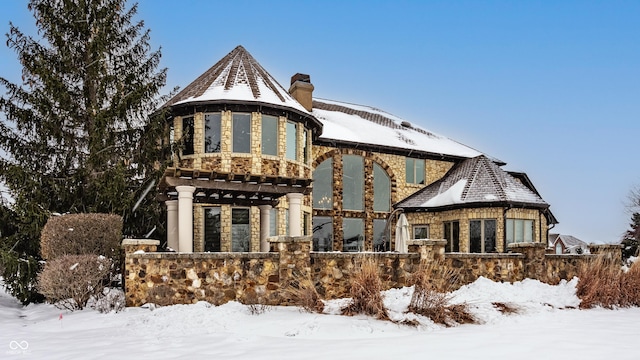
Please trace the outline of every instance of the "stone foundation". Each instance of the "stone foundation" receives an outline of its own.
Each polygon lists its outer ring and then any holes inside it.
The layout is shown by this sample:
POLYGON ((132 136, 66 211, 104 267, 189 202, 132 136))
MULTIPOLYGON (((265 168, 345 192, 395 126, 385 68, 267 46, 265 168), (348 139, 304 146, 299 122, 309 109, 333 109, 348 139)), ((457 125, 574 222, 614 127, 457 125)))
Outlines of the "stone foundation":
MULTIPOLYGON (((125 239, 122 245, 125 251, 125 270, 124 275, 127 306, 139 306, 146 303, 154 303, 162 305, 194 303, 198 301, 207 301, 216 305, 232 301, 239 301, 246 304, 294 305, 289 286, 308 279, 312 282, 323 299, 349 297, 350 282, 362 261, 372 259, 378 266, 384 289, 412 286, 411 279, 413 274, 434 264, 460 272, 458 283, 452 284, 454 288, 470 283, 482 276, 495 281, 513 282, 531 278, 555 285, 562 279, 570 279, 577 275, 579 267, 596 255, 546 255, 544 245, 538 243, 510 244, 511 253, 474 254, 460 253, 444 253, 445 240, 410 240, 408 254, 402 254, 393 252, 363 253, 311 252, 312 237, 308 236, 297 237, 280 236, 269 238, 270 253, 155 253, 159 241, 125 239)), ((591 245, 592 252, 620 259, 620 247, 616 245, 591 245)), ((441 276, 448 271, 436 271, 432 269, 434 276, 441 276)), ((443 279, 433 278, 437 282, 443 279)))

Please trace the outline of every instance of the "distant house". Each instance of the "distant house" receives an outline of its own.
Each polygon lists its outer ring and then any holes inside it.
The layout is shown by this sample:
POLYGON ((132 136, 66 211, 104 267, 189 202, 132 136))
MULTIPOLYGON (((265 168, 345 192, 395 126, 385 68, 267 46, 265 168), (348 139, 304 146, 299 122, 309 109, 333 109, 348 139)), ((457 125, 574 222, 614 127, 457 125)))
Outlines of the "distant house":
POLYGON ((573 236, 569 235, 553 234, 549 234, 548 247, 554 249, 555 254, 582 254, 587 253, 589 248, 587 243, 573 236))
POLYGON ((442 135, 436 134, 377 108, 312 97, 314 88, 307 74, 294 74, 287 92, 242 46, 238 46, 166 103, 174 138, 181 144, 158 186, 159 196, 167 205, 168 245, 181 252, 249 252, 268 251, 267 238, 274 235, 313 236, 313 251, 372 251, 390 249, 397 214, 404 211, 410 224, 411 238, 447 239, 447 252, 506 252, 509 243, 524 242, 546 243, 549 226, 558 222, 525 173, 510 173, 502 169, 504 162, 442 135))

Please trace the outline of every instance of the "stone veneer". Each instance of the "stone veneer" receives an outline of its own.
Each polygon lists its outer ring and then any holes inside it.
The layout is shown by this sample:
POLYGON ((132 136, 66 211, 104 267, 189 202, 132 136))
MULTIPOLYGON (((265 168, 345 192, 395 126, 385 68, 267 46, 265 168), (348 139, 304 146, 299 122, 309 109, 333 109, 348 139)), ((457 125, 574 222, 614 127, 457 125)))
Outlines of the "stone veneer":
MULTIPOLYGON (((483 276, 495 281, 518 281, 528 277, 552 284, 558 283, 562 279, 570 279, 577 274, 579 267, 595 255, 545 255, 544 245, 535 243, 511 244, 508 248, 515 253, 505 254, 444 254, 445 240, 412 240, 409 244, 409 253, 311 253, 311 236, 293 237, 280 236, 270 238, 271 253, 155 253, 158 241, 142 240, 124 240, 125 258, 125 289, 127 306, 137 306, 151 302, 163 305, 194 303, 198 301, 207 301, 216 305, 235 300, 249 304, 290 305, 296 303, 288 290, 292 284, 305 279, 312 281, 322 298, 330 299, 348 296, 351 278, 363 260, 372 259, 377 263, 384 288, 410 286, 412 273, 436 260, 453 269, 459 269, 461 276, 456 286, 467 284, 483 276)), ((621 262, 621 247, 610 245, 591 245, 590 249, 594 253, 607 255, 621 262)))

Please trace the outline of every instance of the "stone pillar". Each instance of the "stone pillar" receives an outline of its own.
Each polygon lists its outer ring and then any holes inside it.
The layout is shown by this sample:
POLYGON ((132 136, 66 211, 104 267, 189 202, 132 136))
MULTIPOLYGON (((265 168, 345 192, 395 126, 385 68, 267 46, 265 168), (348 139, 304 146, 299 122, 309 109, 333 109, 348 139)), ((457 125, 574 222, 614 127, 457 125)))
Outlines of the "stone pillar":
POLYGON ((287 198, 289 206, 289 236, 296 237, 302 235, 301 227, 301 200, 304 194, 298 193, 288 193, 287 198))
POLYGON ((167 209, 167 247, 168 247, 178 252, 179 245, 178 238, 178 200, 170 200, 165 202, 167 209))
POLYGON ((591 243, 593 244, 589 244, 589 250, 591 254, 596 255, 602 255, 615 262, 622 264, 622 244, 595 244, 591 243))
POLYGON ((408 253, 420 253, 420 262, 423 264, 436 260, 444 260, 445 246, 447 242, 446 240, 436 240, 415 239, 407 241, 408 247, 408 253))
POLYGON ((270 243, 276 247, 279 254, 279 267, 280 303, 283 305, 294 305, 295 303, 287 289, 292 283, 307 280, 311 281, 311 261, 310 254, 312 243, 312 236, 302 236, 296 237, 288 236, 270 237, 270 243))
POLYGON ((270 211, 273 207, 270 205, 259 205, 260 213, 260 252, 269 252, 270 248, 269 242, 266 240, 269 236, 270 230, 270 211))
POLYGON ((179 245, 177 250, 180 252, 193 253, 193 193, 195 192, 196 188, 192 186, 175 186, 178 193, 178 241, 179 245))
POLYGON ((539 280, 545 282, 546 280, 545 254, 546 244, 544 243, 537 243, 512 243, 507 245, 510 252, 520 253, 524 255, 523 263, 524 269, 524 277, 539 280))

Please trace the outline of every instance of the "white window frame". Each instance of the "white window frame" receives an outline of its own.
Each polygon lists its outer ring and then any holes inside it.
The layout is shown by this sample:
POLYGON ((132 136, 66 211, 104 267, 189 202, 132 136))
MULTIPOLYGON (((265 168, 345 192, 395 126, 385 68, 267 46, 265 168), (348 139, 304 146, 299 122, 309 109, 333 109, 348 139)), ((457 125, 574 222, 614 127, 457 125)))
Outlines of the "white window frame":
POLYGON ((430 237, 430 228, 428 224, 421 224, 419 225, 414 225, 413 228, 413 238, 416 239, 429 239, 430 237), (419 237, 416 237, 417 230, 419 230, 420 229, 426 229, 427 235, 427 237, 426 238, 422 237, 418 238, 419 237))

